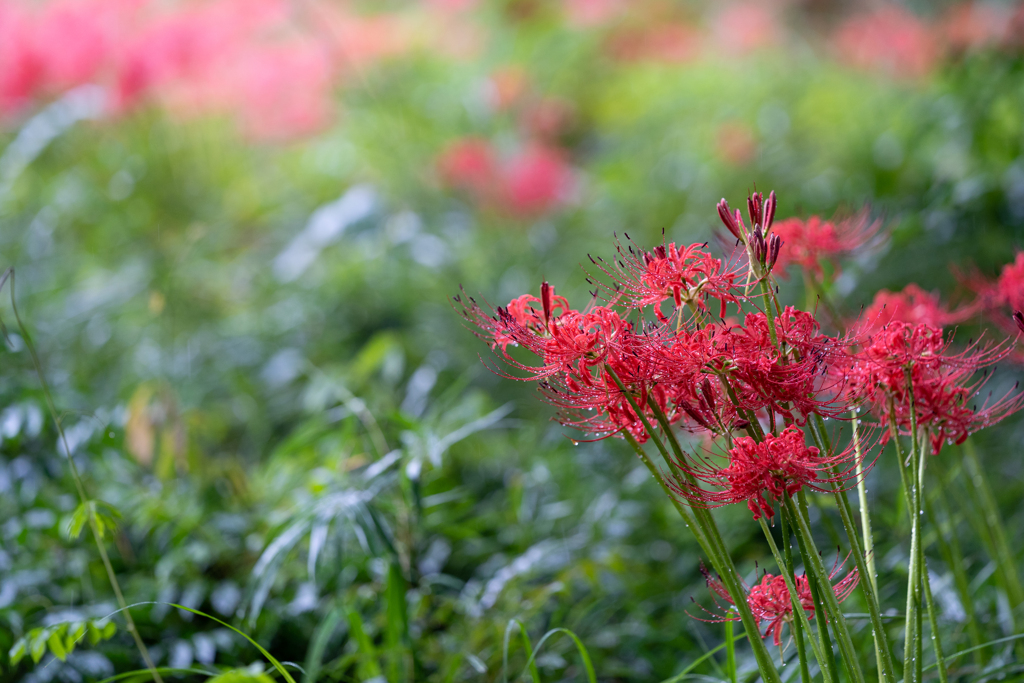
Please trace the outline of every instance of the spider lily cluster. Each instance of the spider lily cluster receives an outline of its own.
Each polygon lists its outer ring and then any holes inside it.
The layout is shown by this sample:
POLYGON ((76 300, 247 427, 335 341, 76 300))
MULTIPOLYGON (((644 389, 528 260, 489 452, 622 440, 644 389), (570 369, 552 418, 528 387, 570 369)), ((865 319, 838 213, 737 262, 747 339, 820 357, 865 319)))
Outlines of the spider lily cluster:
MULTIPOLYGON (((538 296, 525 294, 491 311, 464 294, 455 298, 463 314, 514 373, 539 382, 543 396, 558 409, 558 420, 593 439, 622 438, 632 446, 693 531, 718 575, 707 574, 712 595, 730 605, 720 619, 744 622, 764 681, 780 681, 775 662, 759 635, 781 646, 783 625, 790 626, 804 682, 810 680, 813 664, 824 680, 838 683, 841 669, 832 650, 835 641, 848 680, 865 681, 865 664, 860 662, 839 603, 860 586, 871 618, 878 679, 896 680, 898 665, 881 618, 863 479, 887 443, 894 441, 912 525, 903 667, 904 680, 921 680, 923 612, 936 636, 934 613, 921 544, 922 484, 928 453, 938 455, 945 443, 962 443, 972 433, 1020 409, 1024 396, 1015 389, 1000 397, 978 399, 994 365, 1013 353, 1014 339, 954 348, 941 327, 987 308, 1019 304, 1002 282, 978 284, 981 302, 950 311, 934 296, 913 285, 901 293, 881 292, 874 305, 840 331, 828 333, 815 313, 780 304, 777 277, 787 263, 802 267, 809 288, 838 270, 835 260, 882 239, 879 223, 868 221, 866 212, 840 222, 791 219, 776 221, 776 194, 749 196, 745 216, 722 199, 716 211, 728 234, 718 236, 728 253, 714 256, 708 244, 665 244, 646 250, 626 238, 611 261, 591 256, 592 301, 579 310, 545 281, 538 296), (748 589, 739 577, 709 509, 744 503, 763 530, 780 571, 748 589), (809 493, 832 496, 845 526, 853 568, 835 584, 839 564, 829 573, 822 564, 810 524, 809 493), (806 573, 796 575, 791 539, 795 536, 806 573), (859 526, 846 492, 857 487, 861 510, 859 526), (765 520, 780 521, 782 544, 765 520), (661 455, 664 465, 656 465, 650 451, 661 455)), ((942 681, 947 678, 940 641, 933 636, 942 681)))

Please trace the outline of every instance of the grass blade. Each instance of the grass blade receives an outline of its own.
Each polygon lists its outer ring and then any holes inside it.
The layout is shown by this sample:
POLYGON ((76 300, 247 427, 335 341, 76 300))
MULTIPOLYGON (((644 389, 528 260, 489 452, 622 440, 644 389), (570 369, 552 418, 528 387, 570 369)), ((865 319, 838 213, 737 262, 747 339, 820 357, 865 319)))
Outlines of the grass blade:
POLYGON ((534 655, 530 640, 525 627, 518 619, 511 619, 506 626, 503 643, 503 658, 502 679, 503 683, 507 683, 508 679, 507 677, 509 646, 513 626, 519 626, 521 638, 528 661, 528 668, 534 683, 540 683, 540 676, 534 659, 534 655))
POLYGON ((597 679, 589 653, 583 643, 574 632, 566 628, 556 628, 548 631, 541 639, 538 643, 535 651, 528 662, 528 666, 533 666, 535 658, 547 640, 553 636, 563 633, 569 636, 574 642, 582 660, 587 676, 588 683, 597 683, 597 679))

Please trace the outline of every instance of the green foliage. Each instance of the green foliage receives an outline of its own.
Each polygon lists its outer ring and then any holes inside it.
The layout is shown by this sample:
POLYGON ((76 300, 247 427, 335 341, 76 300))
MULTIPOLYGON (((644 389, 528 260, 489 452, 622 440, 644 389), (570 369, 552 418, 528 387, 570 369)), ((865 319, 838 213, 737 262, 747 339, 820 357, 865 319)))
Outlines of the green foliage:
POLYGON ((82 621, 70 621, 32 629, 16 641, 8 654, 11 666, 17 666, 26 656, 30 656, 34 663, 39 663, 48 651, 62 662, 85 638, 90 645, 96 645, 113 637, 117 631, 116 624, 108 619, 89 619, 82 621))
MULTIPOLYGON (((566 295, 586 300, 585 254, 613 254, 612 233, 625 231, 640 245, 713 240, 717 199, 740 200, 752 184, 779 191, 781 217, 870 205, 892 230, 889 248, 844 265, 834 294, 843 315, 853 315, 880 288, 898 289, 910 281, 962 297, 949 263, 994 274, 1024 241, 1024 90, 1020 57, 997 53, 965 57, 924 83, 893 82, 786 54, 680 66, 609 63, 595 37, 541 20, 533 23, 496 22, 492 44, 477 61, 450 63, 433 54, 395 61, 344 94, 345 117, 335 128, 309 140, 273 147, 251 145, 214 122, 175 123, 154 110, 64 131, 23 170, 0 203, 0 254, 18 268, 21 305, 92 499, 80 506, 31 364, 16 334, 0 352, 0 647, 10 655, 0 680, 21 681, 37 672, 93 680, 142 678, 141 661, 127 632, 102 631, 84 660, 74 633, 115 601, 94 546, 72 540, 94 519, 139 628, 163 672, 189 671, 196 680, 419 681, 689 680, 706 672, 747 681, 755 667, 741 635, 730 654, 690 600, 711 607, 696 545, 642 465, 616 440, 574 445, 529 384, 500 380, 480 365, 492 358, 446 303, 460 286, 498 306, 550 279, 566 295), (563 146, 581 180, 575 200, 542 217, 505 217, 438 186, 435 157, 450 140, 476 134, 513 147, 523 135, 519 121, 479 108, 483 82, 508 63, 521 66, 539 91, 568 99, 577 113, 563 146), (721 125, 732 121, 751 128, 759 150, 746 164, 725 161, 715 145, 721 125), (311 216, 345 198, 366 208, 319 243, 311 216), (50 625, 55 611, 71 605, 82 618, 50 625), (133 179, 127 196, 109 192, 113 176, 133 179)), ((933 502, 958 545, 929 553, 944 630, 953 651, 984 652, 996 671, 1016 676, 1012 637, 1024 615, 1009 599, 1015 582, 990 559, 1008 546, 1018 563, 1024 537, 1021 464, 1006 444, 1019 442, 1019 421, 978 438, 978 456, 994 490, 979 489, 957 448, 928 474, 946 497, 933 502), (1005 545, 984 531, 993 507, 1007 520, 1005 545), (959 619, 976 613, 970 634, 959 619)), ((905 579, 904 520, 890 451, 884 453, 867 481, 878 528, 879 591, 889 609, 905 579)), ((744 510, 715 511, 748 583, 770 554, 744 510)), ((855 640, 870 659, 867 620, 852 618, 855 640)), ((813 513, 841 529, 830 502, 813 513)), ((805 301, 798 274, 792 273, 792 302, 805 301)), ((981 326, 970 320, 956 335, 978 336, 981 326)))
POLYGON ((77 539, 86 525, 90 523, 90 517, 101 540, 106 538, 107 534, 116 530, 121 515, 117 509, 102 501, 89 500, 80 504, 75 510, 66 526, 66 536, 70 539, 77 539))

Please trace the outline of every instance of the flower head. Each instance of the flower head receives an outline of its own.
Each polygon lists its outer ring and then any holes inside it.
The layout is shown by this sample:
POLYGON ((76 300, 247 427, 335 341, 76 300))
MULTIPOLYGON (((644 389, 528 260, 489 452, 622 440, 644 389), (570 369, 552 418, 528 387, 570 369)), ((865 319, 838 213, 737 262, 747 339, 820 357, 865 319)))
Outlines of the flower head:
POLYGON ((866 210, 846 220, 826 221, 815 215, 804 220, 796 218, 785 219, 776 223, 773 231, 782 241, 782 247, 779 253, 776 269, 783 271, 793 263, 820 278, 823 274, 822 263, 829 262, 835 267, 837 258, 849 255, 868 245, 878 236, 881 226, 880 221, 870 221, 866 210))
POLYGON ((817 491, 827 491, 829 484, 842 482, 855 477, 856 452, 852 449, 822 456, 818 448, 806 446, 804 434, 799 428, 790 425, 777 436, 768 433, 760 443, 748 436, 734 439, 734 447, 728 451, 729 461, 725 467, 717 467, 707 463, 697 464, 681 463, 699 481, 710 486, 711 490, 696 486, 683 485, 676 488, 677 493, 693 504, 715 507, 744 501, 756 520, 763 516, 774 517, 774 503, 779 502, 805 488, 817 491), (834 474, 837 465, 840 471, 834 474))
POLYGON ((618 246, 618 258, 614 268, 607 266, 603 260, 592 260, 612 279, 615 286, 611 293, 617 297, 623 297, 626 304, 632 308, 651 307, 656 317, 665 323, 670 315, 663 312, 662 303, 670 300, 676 311, 688 305, 706 311, 709 301, 717 301, 723 317, 727 303, 740 301, 742 294, 740 264, 735 261, 728 261, 714 257, 706 250, 707 244, 691 244, 687 246, 668 243, 646 251, 631 244, 618 246))
MULTIPOLYGON (((772 635, 774 645, 782 647, 782 626, 792 623, 795 615, 789 589, 783 576, 765 572, 760 582, 747 589, 746 600, 759 627, 764 625, 762 639, 772 635)), ((807 576, 803 574, 793 578, 800 604, 810 620, 814 618, 815 608, 807 576)), ((859 581, 859 572, 854 568, 831 587, 839 602, 843 601, 853 592, 859 581)), ((720 598, 730 605, 736 604, 719 578, 712 577, 702 564, 701 569, 709 588, 716 598, 720 598)), ((705 609, 714 618, 705 620, 716 622, 738 620, 740 616, 734 611, 730 610, 721 615, 705 609)), ((845 563, 836 561, 829 578, 833 579, 839 575, 845 563)))
POLYGON ((853 355, 851 365, 847 372, 849 380, 846 390, 852 399, 864 401, 883 422, 905 433, 915 424, 929 433, 934 455, 939 452, 944 442, 962 443, 972 432, 996 422, 1024 406, 1024 394, 1012 391, 993 401, 990 393, 979 405, 974 400, 990 377, 987 369, 1009 355, 1008 345, 985 346, 975 342, 959 353, 952 353, 939 328, 924 324, 915 325, 897 321, 890 323, 868 340, 860 351, 853 355), (975 378, 979 370, 985 370, 980 378, 975 378))
POLYGON ((951 310, 941 303, 938 293, 925 291, 912 282, 901 291, 893 293, 887 290, 877 292, 871 305, 866 308, 855 325, 859 334, 870 334, 883 328, 891 322, 895 321, 913 324, 923 324, 940 328, 952 324, 962 322, 975 312, 976 306, 964 306, 951 310))

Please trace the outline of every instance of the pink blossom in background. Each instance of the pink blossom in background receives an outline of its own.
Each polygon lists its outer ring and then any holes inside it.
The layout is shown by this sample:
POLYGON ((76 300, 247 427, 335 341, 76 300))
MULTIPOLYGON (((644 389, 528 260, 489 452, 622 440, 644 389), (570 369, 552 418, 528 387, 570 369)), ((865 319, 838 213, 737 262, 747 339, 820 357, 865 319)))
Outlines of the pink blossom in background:
POLYGON ((997 44, 1003 41, 1008 33, 1010 18, 1009 12, 1004 8, 985 3, 965 2, 950 7, 943 18, 941 26, 942 34, 946 45, 955 52, 962 52, 997 44))
POLYGON ((627 0, 564 0, 563 7, 568 23, 575 28, 585 29, 605 24, 617 18, 627 11, 629 6, 627 0))
POLYGON ((939 328, 964 321, 977 311, 977 306, 965 306, 952 310, 943 304, 938 293, 925 291, 912 282, 899 292, 884 290, 877 292, 873 301, 863 312, 855 326, 859 334, 872 334, 883 328, 892 322, 901 322, 913 325, 927 325, 939 328))
POLYGON ((715 149, 718 157, 727 163, 734 166, 740 166, 748 164, 754 159, 757 152, 757 141, 750 126, 736 121, 721 123, 715 133, 715 149))
POLYGON ((30 29, 30 20, 26 12, 19 7, 12 4, 0 4, 0 65, 4 65, 0 69, 0 115, 13 113, 28 105, 33 95, 42 70, 42 65, 36 54, 30 29))
POLYGON ((476 8, 479 4, 480 0, 424 0, 424 3, 430 8, 449 13, 460 13, 470 11, 476 8))
POLYGON ((610 36, 607 45, 608 52, 612 58, 626 62, 649 61, 676 64, 688 62, 699 56, 702 43, 702 35, 697 29, 686 23, 678 21, 664 21, 647 27, 621 29, 610 36))
POLYGON ((492 109, 496 111, 503 111, 512 107, 524 97, 529 88, 529 75, 523 67, 516 65, 508 65, 495 70, 487 80, 488 91, 487 98, 492 109))
POLYGON ((317 45, 303 42, 255 48, 245 59, 239 60, 230 73, 226 87, 229 93, 231 107, 240 113, 245 132, 261 139, 278 139, 314 133, 328 126, 334 113, 332 100, 333 70, 325 49, 317 45))
POLYGON ((535 216, 546 212, 564 200, 571 186, 572 176, 571 171, 558 150, 540 145, 532 145, 511 159, 503 173, 503 197, 506 208, 514 214, 523 217, 535 216))
POLYGON ((470 137, 455 141, 442 151, 437 161, 437 168, 442 182, 450 188, 470 191, 479 200, 484 199, 492 190, 498 176, 497 157, 489 141, 482 138, 470 137))
POLYGON ((246 134, 257 138, 278 139, 307 135, 328 126, 335 115, 334 87, 358 77, 371 64, 424 43, 408 19, 397 14, 357 15, 344 5, 316 3, 300 7, 286 0, 186 0, 172 4, 156 0, 60 0, 38 3, 28 0, 0 0, 0 115, 10 115, 39 104, 85 82, 107 87, 112 114, 124 113, 144 104, 157 104, 178 117, 215 115, 232 117, 246 134))
POLYGON ((523 127, 528 135, 534 139, 546 141, 551 141, 556 139, 567 131, 573 125, 576 114, 575 109, 571 101, 555 97, 546 97, 528 105, 521 117, 523 127))
POLYGON ((857 68, 881 72, 893 77, 915 79, 927 75, 935 66, 939 56, 939 43, 931 28, 912 14, 891 5, 868 15, 857 16, 845 22, 836 35, 834 41, 836 54, 840 60, 857 68))
POLYGON ((712 17, 713 47, 727 55, 742 56, 756 50, 778 44, 782 37, 782 30, 771 7, 765 3, 755 2, 739 2, 725 5, 712 17))
POLYGON ((468 137, 453 142, 441 152, 435 164, 443 186, 468 193, 482 207, 521 218, 529 218, 544 214, 564 202, 573 186, 573 175, 560 150, 533 142, 506 159, 500 159, 490 142, 484 138, 468 137))

